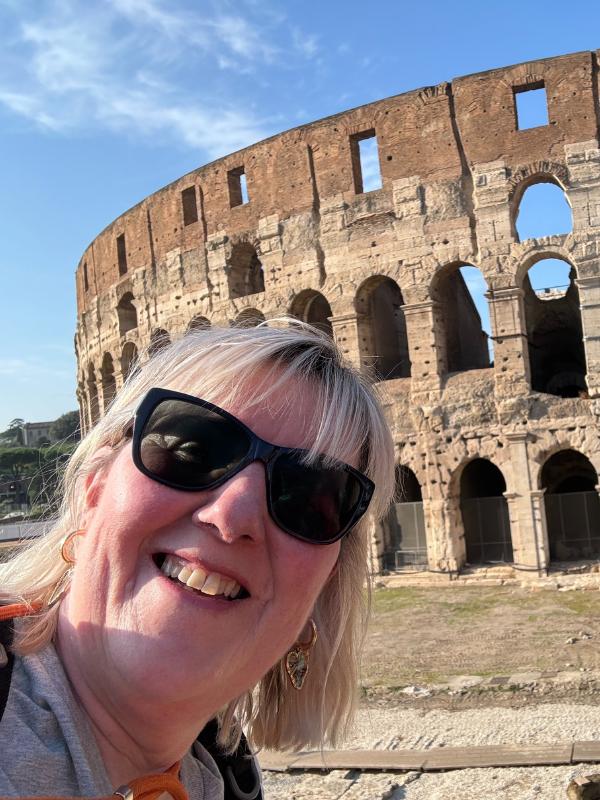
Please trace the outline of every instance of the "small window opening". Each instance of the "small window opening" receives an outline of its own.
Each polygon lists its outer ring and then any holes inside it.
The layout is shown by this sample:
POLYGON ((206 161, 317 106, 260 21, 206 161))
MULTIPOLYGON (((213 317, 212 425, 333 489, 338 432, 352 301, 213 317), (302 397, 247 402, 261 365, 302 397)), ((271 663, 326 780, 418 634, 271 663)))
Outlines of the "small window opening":
POLYGON ((244 166, 228 171, 228 181, 230 200, 230 208, 249 203, 249 199, 246 176, 244 166))
POLYGON ((514 93, 516 112, 517 130, 522 130, 542 126, 549 125, 546 91, 543 83, 514 88, 514 93))
POLYGON ((125 240, 125 234, 122 234, 117 237, 117 251, 118 259, 119 275, 123 275, 127 273, 127 256, 125 240))
POLYGON ((182 191, 181 195, 182 197, 183 218, 184 226, 192 224, 198 221, 198 212, 196 195, 196 191, 194 185, 182 191))
POLYGON ((88 271, 87 266, 87 262, 84 262, 83 266, 83 270, 84 290, 87 292, 89 289, 88 271))
POLYGON ((377 190, 382 188, 382 181, 380 169, 377 137, 374 130, 370 130, 352 136, 350 140, 352 165, 354 178, 355 192, 359 194, 377 190))

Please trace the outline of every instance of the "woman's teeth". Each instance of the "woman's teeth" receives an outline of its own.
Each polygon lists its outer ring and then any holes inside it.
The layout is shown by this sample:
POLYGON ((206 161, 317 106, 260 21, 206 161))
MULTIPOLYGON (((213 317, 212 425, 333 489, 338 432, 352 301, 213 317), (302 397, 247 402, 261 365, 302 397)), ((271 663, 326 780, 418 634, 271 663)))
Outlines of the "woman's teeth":
POLYGON ((200 568, 192 568, 185 560, 167 554, 160 568, 163 573, 169 577, 177 580, 188 587, 210 596, 220 596, 231 599, 236 599, 241 590, 241 585, 234 580, 213 572, 208 572, 200 568))

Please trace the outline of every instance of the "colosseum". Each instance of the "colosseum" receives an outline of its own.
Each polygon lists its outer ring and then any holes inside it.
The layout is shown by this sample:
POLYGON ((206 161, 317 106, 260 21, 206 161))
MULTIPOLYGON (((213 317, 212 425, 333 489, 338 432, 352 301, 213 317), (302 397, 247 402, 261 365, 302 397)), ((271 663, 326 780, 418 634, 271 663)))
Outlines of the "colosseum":
POLYGON ((349 360, 379 381, 394 434, 397 457, 397 500, 385 524, 372 532, 373 571, 427 570, 452 576, 481 564, 504 564, 533 577, 546 574, 550 564, 595 559, 600 555, 600 110, 600 51, 571 54, 471 75, 375 102, 283 133, 197 169, 151 195, 111 223, 87 248, 77 268, 77 324, 78 396, 84 430, 98 418, 141 353, 200 326, 247 325, 287 313, 317 325, 332 335, 349 360), (516 219, 527 192, 537 183, 553 183, 573 214, 570 232, 520 241, 516 219), (528 271, 548 258, 567 263, 568 286, 544 292, 533 288, 528 271), (486 282, 491 331, 487 336, 464 277, 465 266, 477 268, 486 282), (520 121, 519 102, 531 91, 543 98, 545 118, 532 128, 520 121), (365 183, 367 146, 378 155, 378 186, 365 183))

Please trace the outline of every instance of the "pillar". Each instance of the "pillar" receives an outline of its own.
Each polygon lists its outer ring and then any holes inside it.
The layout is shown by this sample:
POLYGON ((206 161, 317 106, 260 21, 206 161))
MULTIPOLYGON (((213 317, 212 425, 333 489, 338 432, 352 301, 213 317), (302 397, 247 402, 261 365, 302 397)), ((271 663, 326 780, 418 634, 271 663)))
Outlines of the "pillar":
POLYGON ((587 370, 587 384, 590 397, 595 398, 600 398, 600 274, 595 276, 579 278, 576 282, 579 292, 584 344, 585 350, 587 370))
POLYGON ((548 540, 545 521, 545 510, 543 502, 543 491, 536 490, 532 485, 528 448, 529 435, 526 431, 505 434, 510 447, 511 483, 515 490, 506 492, 505 496, 508 502, 515 565, 525 568, 531 577, 545 574, 549 561, 548 540))
POLYGON ((513 287, 505 289, 495 289, 486 293, 490 308, 492 335, 494 342, 494 374, 496 395, 498 399, 512 398, 527 395, 530 391, 530 377, 529 358, 523 298, 525 294, 521 288, 513 287))

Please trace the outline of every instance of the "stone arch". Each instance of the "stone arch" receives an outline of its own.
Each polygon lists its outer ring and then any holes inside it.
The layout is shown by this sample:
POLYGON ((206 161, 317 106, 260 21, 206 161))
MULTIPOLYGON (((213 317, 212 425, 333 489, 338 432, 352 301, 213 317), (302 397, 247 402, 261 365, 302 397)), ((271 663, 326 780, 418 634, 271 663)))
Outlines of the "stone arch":
POLYGON ((454 373, 477 369, 484 369, 491 367, 488 334, 484 331, 480 314, 471 291, 461 272, 461 268, 466 267, 477 269, 483 281, 486 281, 481 272, 475 265, 461 261, 457 261, 443 267, 435 273, 430 286, 430 295, 435 304, 435 325, 434 332, 438 354, 438 360, 444 374, 454 373))
POLYGON ((378 275, 368 278, 359 286, 355 299, 355 307, 358 314, 359 348, 362 367, 374 374, 377 380, 410 377, 411 367, 405 315, 403 310, 404 300, 399 286, 392 278, 382 275, 378 275))
POLYGON ((117 305, 117 310, 119 329, 119 335, 124 336, 127 332, 136 328, 138 324, 136 308, 134 304, 134 295, 130 292, 126 292, 120 299, 117 305))
POLYGON ((171 343, 170 337, 168 332, 162 328, 158 328, 153 331, 150 338, 150 342, 148 348, 148 355, 151 357, 155 355, 171 343))
POLYGON ((116 391, 116 385, 114 365, 113 359, 111 354, 106 352, 103 357, 101 369, 102 400, 104 414, 114 398, 116 391))
POLYGON ((545 182, 554 183, 566 193, 569 186, 569 179, 567 167, 559 163, 545 160, 540 160, 516 169, 508 180, 509 198, 512 208, 518 206, 524 192, 533 184, 545 182))
POLYGON ((120 359, 122 380, 125 381, 130 375, 134 375, 139 370, 138 357, 138 350, 136 345, 132 342, 127 342, 123 347, 120 359))
POLYGON ((421 485, 415 473, 406 465, 396 465, 396 490, 392 507, 381 524, 381 535, 383 547, 382 558, 382 566, 384 570, 395 570, 405 568, 426 568, 428 563, 427 554, 427 542, 421 485))
POLYGON ((549 173, 533 175, 523 180, 517 188, 511 202, 511 225, 514 238, 518 242, 533 238, 538 239, 550 236, 567 234, 573 231, 573 218, 572 209, 569 197, 560 181, 549 173), (533 204, 536 209, 544 212, 535 215, 537 220, 545 221, 548 214, 559 218, 563 217, 563 230, 539 230, 530 235, 523 227, 527 220, 522 221, 519 225, 519 217, 522 211, 531 213, 529 207, 533 204), (555 191, 547 192, 542 192, 542 196, 536 199, 535 194, 540 194, 542 186, 554 187, 555 191))
POLYGON ((586 374, 587 370, 578 287, 576 283, 576 269, 570 261, 560 254, 558 258, 570 266, 569 285, 547 292, 533 289, 528 273, 532 266, 541 262, 547 257, 545 253, 538 252, 527 261, 527 271, 522 279, 523 299, 531 376, 531 388, 535 391, 562 397, 587 396, 586 374))
POLYGON ((507 500, 504 495, 506 488, 506 481, 500 469, 490 459, 477 457, 466 463, 460 474, 460 508, 463 524, 467 563, 472 564, 492 563, 497 562, 512 563, 514 559, 507 500))
POLYGON ((290 314, 299 319, 310 324, 329 335, 333 338, 333 329, 330 319, 332 315, 332 309, 326 297, 321 293, 312 289, 306 289, 299 292, 293 300, 290 309, 290 314))
POLYGON ((256 247, 249 242, 238 242, 232 245, 231 253, 227 261, 227 272, 229 295, 231 299, 260 293, 265 291, 264 271, 256 247))
POLYGON ((210 328, 210 322, 208 318, 202 315, 198 314, 193 317, 189 322, 186 329, 186 333, 195 330, 200 330, 210 328))
POLYGON ((596 558, 600 557, 600 498, 598 494, 598 473, 589 459, 578 450, 566 448, 555 452, 545 461, 540 471, 541 488, 545 490, 544 502, 546 515, 546 522, 551 561, 567 561, 596 558))
POLYGON ((232 324, 236 327, 248 328, 257 326, 261 323, 266 321, 263 313, 257 309, 251 308, 246 308, 239 312, 232 324))
POLYGON ((98 396, 98 391, 95 370, 93 364, 90 362, 88 366, 87 375, 87 392, 89 401, 88 403, 90 427, 96 424, 99 419, 100 415, 98 396))

